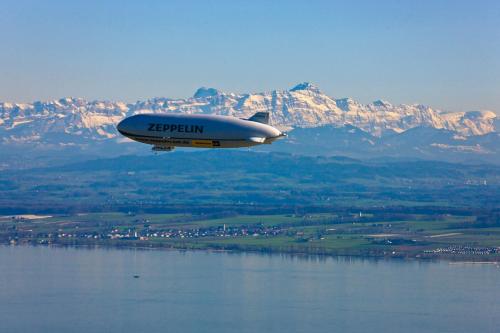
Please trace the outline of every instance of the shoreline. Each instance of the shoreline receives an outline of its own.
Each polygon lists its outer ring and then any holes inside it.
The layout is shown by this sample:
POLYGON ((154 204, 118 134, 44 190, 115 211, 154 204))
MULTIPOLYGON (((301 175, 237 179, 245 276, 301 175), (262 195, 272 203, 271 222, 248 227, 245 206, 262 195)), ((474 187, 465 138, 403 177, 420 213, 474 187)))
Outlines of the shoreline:
POLYGON ((422 262, 431 262, 436 261, 447 262, 451 265, 498 265, 500 268, 500 257, 497 256, 489 258, 483 256, 476 258, 469 256, 437 255, 409 255, 409 253, 400 253, 396 255, 391 254, 387 255, 362 255, 351 253, 321 253, 297 252, 269 250, 257 250, 223 249, 207 247, 202 248, 167 246, 135 246, 130 244, 126 245, 98 244, 66 244, 54 243, 50 244, 26 243, 16 244, 0 243, 0 247, 39 247, 69 248, 82 249, 86 248, 89 249, 94 248, 112 250, 138 250, 181 251, 215 253, 238 254, 275 255, 303 258, 338 258, 336 259, 345 258, 364 260, 390 260, 422 262))

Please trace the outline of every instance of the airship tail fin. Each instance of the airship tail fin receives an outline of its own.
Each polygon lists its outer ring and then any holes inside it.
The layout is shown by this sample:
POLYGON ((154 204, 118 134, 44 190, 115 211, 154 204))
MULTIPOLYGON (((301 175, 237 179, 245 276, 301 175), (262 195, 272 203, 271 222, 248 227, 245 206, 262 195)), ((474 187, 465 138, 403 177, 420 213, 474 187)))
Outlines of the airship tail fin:
POLYGON ((256 113, 247 120, 251 121, 258 122, 260 123, 267 124, 269 123, 269 112, 258 112, 256 113))

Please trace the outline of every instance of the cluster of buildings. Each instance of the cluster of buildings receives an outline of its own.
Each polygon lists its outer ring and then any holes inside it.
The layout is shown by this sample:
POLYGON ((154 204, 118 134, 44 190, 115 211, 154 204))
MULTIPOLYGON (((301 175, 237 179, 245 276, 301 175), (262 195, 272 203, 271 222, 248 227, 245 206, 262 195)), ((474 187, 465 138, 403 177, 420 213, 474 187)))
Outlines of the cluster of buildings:
POLYGON ((483 255, 500 254, 500 248, 496 247, 477 247, 471 246, 455 245, 451 245, 443 248, 438 248, 431 250, 426 250, 425 253, 440 254, 448 254, 469 255, 483 255))
POLYGON ((83 231, 76 233, 70 233, 62 232, 55 234, 48 234, 46 238, 63 238, 112 239, 135 240, 147 240, 151 238, 179 239, 211 237, 209 238, 219 237, 257 236, 276 236, 285 232, 284 229, 274 226, 267 227, 262 225, 248 226, 233 226, 229 227, 223 224, 223 226, 202 228, 180 229, 155 230, 148 227, 140 230, 130 229, 122 229, 116 228, 104 233, 94 232, 87 233, 83 231))

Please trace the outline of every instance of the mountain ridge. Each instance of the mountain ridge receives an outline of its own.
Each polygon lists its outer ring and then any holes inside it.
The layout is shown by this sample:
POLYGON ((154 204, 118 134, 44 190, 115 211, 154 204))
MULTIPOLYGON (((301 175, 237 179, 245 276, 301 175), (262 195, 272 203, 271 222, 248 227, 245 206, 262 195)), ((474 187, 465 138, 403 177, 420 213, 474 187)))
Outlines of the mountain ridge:
MULTIPOLYGON (((395 105, 380 99, 368 104, 362 104, 351 98, 336 99, 325 94, 314 84, 303 82, 287 90, 275 90, 267 92, 246 94, 227 93, 214 88, 200 87, 191 98, 172 98, 158 97, 132 103, 105 101, 88 101, 82 98, 63 98, 53 101, 26 103, 12 103, 0 102, 0 147, 7 149, 19 145, 23 147, 50 149, 77 148, 90 152, 97 148, 106 150, 105 146, 131 142, 117 133, 115 125, 123 118, 134 114, 150 112, 159 113, 174 112, 191 114, 200 113, 225 115, 247 118, 257 112, 269 112, 271 124, 284 130, 314 129, 307 135, 321 135, 322 145, 338 145, 344 149, 335 152, 352 157, 352 151, 374 154, 394 154, 394 145, 411 151, 407 155, 413 154, 427 156, 420 151, 432 151, 429 156, 439 157, 440 152, 477 153, 483 157, 496 154, 500 121, 492 111, 445 112, 420 104, 405 104, 395 105), (430 128, 431 132, 419 131, 420 135, 401 135, 417 128, 430 128), (342 142, 331 142, 326 133, 331 133, 331 140, 341 138, 342 142), (330 126, 339 130, 321 130, 325 126, 330 126), (442 140, 430 142, 425 136, 442 140), (481 137, 489 134, 494 135, 485 139, 481 137), (438 135, 439 130, 447 133, 438 135), (487 147, 482 146, 486 141, 487 147)), ((125 145, 118 149, 125 151, 125 145)), ((293 139, 288 143, 293 147, 293 139)))
POLYGON ((335 99, 324 94, 314 84, 304 82, 288 90, 276 90, 269 92, 246 94, 226 93, 213 88, 199 88, 191 98, 175 99, 161 97, 130 103, 103 101, 87 101, 81 98, 66 98, 44 102, 38 101, 31 103, 12 103, 0 102, 0 130, 7 134, 14 134, 13 140, 25 138, 31 134, 41 134, 52 131, 78 134, 86 129, 95 132, 96 137, 113 138, 117 135, 114 125, 123 118, 136 113, 159 112, 209 113, 234 116, 246 118, 257 112, 270 112, 271 125, 285 129, 300 127, 315 127, 325 125, 334 125, 338 126, 353 125, 375 136, 382 136, 387 132, 402 132, 411 128, 424 125, 440 129, 452 130, 462 135, 481 135, 496 131, 497 116, 492 111, 443 112, 421 104, 407 104, 393 105, 387 101, 377 100, 369 104, 361 104, 350 98, 335 99), (39 129, 33 127, 33 122, 38 123, 39 129))

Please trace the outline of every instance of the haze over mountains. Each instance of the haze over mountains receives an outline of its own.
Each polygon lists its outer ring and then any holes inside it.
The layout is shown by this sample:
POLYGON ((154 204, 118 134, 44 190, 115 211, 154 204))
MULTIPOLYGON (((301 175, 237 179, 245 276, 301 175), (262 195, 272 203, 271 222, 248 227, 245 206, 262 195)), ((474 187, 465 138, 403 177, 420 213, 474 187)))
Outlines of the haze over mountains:
POLYGON ((246 118, 261 110, 270 112, 272 125, 288 131, 291 138, 262 149, 317 155, 343 155, 360 158, 377 158, 386 156, 461 161, 498 162, 500 146, 499 132, 500 122, 496 114, 490 111, 478 111, 446 113, 421 104, 396 105, 380 100, 364 105, 349 98, 335 99, 323 93, 315 86, 309 83, 302 83, 289 90, 247 94, 225 93, 212 88, 199 88, 192 97, 184 99, 156 98, 129 104, 121 102, 99 101, 89 101, 79 98, 65 98, 53 101, 28 103, 0 103, 0 151, 12 154, 13 149, 25 149, 35 154, 42 151, 46 154, 64 149, 75 153, 80 151, 90 155, 104 153, 117 155, 130 151, 144 151, 144 147, 136 143, 131 143, 117 133, 115 126, 122 118, 139 113, 154 112, 158 113, 173 112, 220 114, 246 118))

